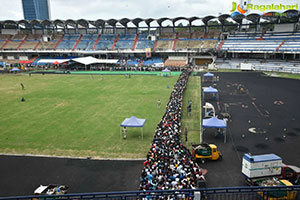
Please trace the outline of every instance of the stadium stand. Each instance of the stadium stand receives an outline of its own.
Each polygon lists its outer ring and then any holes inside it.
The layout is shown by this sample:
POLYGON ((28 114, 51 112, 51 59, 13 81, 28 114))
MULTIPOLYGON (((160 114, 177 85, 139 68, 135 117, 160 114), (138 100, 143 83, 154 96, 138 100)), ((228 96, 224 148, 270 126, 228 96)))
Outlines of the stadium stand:
POLYGON ((231 52, 274 52, 278 51, 281 52, 299 52, 300 50, 299 46, 300 32, 267 32, 263 35, 259 32, 253 32, 251 33, 234 33, 229 35, 227 39, 222 46, 221 50, 231 52))
POLYGON ((163 39, 175 39, 176 35, 175 33, 169 32, 163 32, 160 34, 160 38, 163 39))
POLYGON ((151 58, 143 61, 142 64, 146 66, 154 66, 163 64, 163 60, 161 58, 157 58, 153 57, 155 58, 151 58))
POLYGON ((117 42, 116 41, 115 49, 132 49, 134 42, 133 44, 134 39, 135 41, 136 35, 130 35, 126 34, 128 35, 123 34, 125 35, 120 35, 117 42))
POLYGON ((111 50, 114 43, 114 41, 116 37, 116 35, 110 34, 102 34, 100 39, 95 48, 95 50, 111 50))
POLYGON ((191 38, 194 39, 203 39, 204 37, 204 31, 195 31, 191 33, 191 38))
POLYGON ((148 40, 148 36, 144 34, 140 34, 138 37, 137 45, 136 45, 135 49, 144 49, 149 48, 153 49, 154 47, 154 41, 148 40))
POLYGON ((169 56, 169 58, 164 62, 164 66, 169 67, 182 67, 186 65, 187 63, 187 58, 185 57, 181 57, 169 56))
POLYGON ((73 49, 74 46, 76 42, 80 36, 80 34, 65 34, 61 42, 58 44, 57 49, 69 50, 67 49, 73 49))
POLYGON ((157 49, 161 49, 164 50, 168 49, 172 49, 173 45, 173 40, 158 40, 157 45, 157 49))

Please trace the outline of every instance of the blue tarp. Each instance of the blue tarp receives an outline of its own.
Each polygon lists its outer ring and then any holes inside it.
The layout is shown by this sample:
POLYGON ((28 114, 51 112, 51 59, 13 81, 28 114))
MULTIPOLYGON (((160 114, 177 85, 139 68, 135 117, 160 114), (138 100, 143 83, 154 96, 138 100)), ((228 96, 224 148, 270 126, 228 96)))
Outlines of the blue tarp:
POLYGON ((207 119, 203 119, 202 127, 205 128, 226 128, 226 122, 223 120, 221 120, 215 117, 214 117, 207 119))
POLYGON ((127 118, 125 119, 120 126, 123 127, 143 127, 145 122, 146 122, 146 119, 141 119, 135 117, 135 116, 131 116, 133 117, 127 118))
POLYGON ((203 92, 206 93, 218 93, 218 90, 210 86, 208 88, 204 88, 203 92))
POLYGON ((208 72, 204 74, 204 77, 213 77, 215 75, 209 72, 208 72))
POLYGON ((16 67, 12 68, 14 69, 8 70, 13 72, 16 71, 20 71, 20 69, 16 67))

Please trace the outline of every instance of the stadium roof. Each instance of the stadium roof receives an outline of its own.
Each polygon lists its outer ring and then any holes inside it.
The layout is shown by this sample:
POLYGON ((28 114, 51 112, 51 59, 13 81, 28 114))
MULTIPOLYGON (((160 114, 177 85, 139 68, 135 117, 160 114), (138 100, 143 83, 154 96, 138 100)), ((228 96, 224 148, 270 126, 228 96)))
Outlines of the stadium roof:
POLYGON ((300 14, 298 10, 288 10, 284 12, 284 15, 277 13, 267 13, 264 17, 258 14, 240 15, 235 15, 232 17, 228 14, 224 14, 217 16, 213 16, 209 15, 204 17, 196 17, 198 16, 190 17, 181 17, 171 18, 165 17, 156 19, 150 18, 145 19, 141 18, 128 19, 128 18, 117 19, 113 19, 103 20, 105 19, 89 20, 84 19, 74 20, 73 19, 63 20, 57 19, 52 21, 46 20, 41 21, 39 20, 30 20, 32 21, 25 20, 21 20, 17 21, 11 20, 0 21, 0 29, 7 25, 11 27, 11 26, 28 25, 44 27, 55 27, 59 26, 64 27, 70 26, 71 27, 78 28, 78 26, 82 28, 89 28, 91 25, 98 28, 102 28, 108 26, 116 27, 117 22, 118 23, 125 28, 130 22, 138 28, 140 23, 143 22, 149 27, 150 27, 151 22, 156 21, 161 28, 164 21, 171 21, 174 27, 176 22, 180 20, 184 20, 188 22, 189 26, 193 25, 192 23, 197 20, 202 20, 203 24, 208 25, 208 22, 212 20, 217 20, 223 25, 226 19, 231 18, 237 23, 241 23, 244 18, 254 23, 258 24, 261 18, 262 19, 276 23, 280 22, 280 19, 285 18, 291 19, 295 22, 298 22, 300 14))

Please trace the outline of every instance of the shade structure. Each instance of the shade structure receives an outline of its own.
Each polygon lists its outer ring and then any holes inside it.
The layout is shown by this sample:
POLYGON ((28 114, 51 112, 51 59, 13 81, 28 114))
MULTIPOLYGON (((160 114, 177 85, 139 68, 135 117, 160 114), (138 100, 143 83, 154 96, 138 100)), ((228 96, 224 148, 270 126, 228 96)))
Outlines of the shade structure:
MULTIPOLYGON (((143 127, 146 121, 146 119, 144 119, 136 118, 135 116, 131 116, 133 117, 127 118, 125 119, 120 126, 121 127, 138 127, 142 128, 141 130, 142 140, 143 138, 143 127)), ((120 130, 120 137, 121 135, 121 128, 120 130)))
POLYGON ((56 61, 51 64, 56 65, 60 64, 60 62, 56 61))
POLYGON ((34 62, 30 60, 28 60, 24 62, 26 63, 24 64, 30 64, 34 62))
POLYGON ((205 128, 226 128, 227 126, 226 127, 226 122, 223 120, 219 119, 215 117, 214 117, 207 119, 203 119, 202 127, 205 128))
POLYGON ((118 59, 98 59, 91 56, 87 56, 89 57, 84 57, 72 59, 72 61, 86 65, 95 64, 100 64, 98 63, 107 64, 116 64, 118 61, 118 59))
POLYGON ((209 72, 208 72, 204 74, 204 77, 213 77, 215 75, 209 72))
POLYGON ((218 93, 218 90, 210 86, 208 88, 204 88, 203 91, 205 93, 218 93))
POLYGON ((53 64, 54 62, 58 62, 59 64, 62 63, 67 62, 70 60, 68 59, 41 59, 36 63, 41 64, 53 64))
POLYGON ((161 71, 163 72, 172 72, 166 68, 163 70, 161 71))
POLYGON ((25 64, 26 62, 26 60, 22 60, 17 63, 21 64, 25 64))
POLYGON ((19 68, 15 67, 9 71, 12 71, 10 72, 21 71, 19 68))
POLYGON ((133 117, 127 118, 125 119, 120 126, 123 127, 143 127, 145 122, 146 122, 146 119, 141 119, 135 117, 135 116, 131 116, 133 117))
POLYGON ((208 128, 213 128, 222 129, 224 130, 222 134, 223 134, 224 138, 224 143, 226 143, 226 130, 227 124, 225 120, 222 120, 215 117, 212 117, 208 119, 203 119, 202 122, 202 126, 203 128, 200 135, 200 142, 204 141, 203 140, 202 137, 203 133, 203 129, 208 128))

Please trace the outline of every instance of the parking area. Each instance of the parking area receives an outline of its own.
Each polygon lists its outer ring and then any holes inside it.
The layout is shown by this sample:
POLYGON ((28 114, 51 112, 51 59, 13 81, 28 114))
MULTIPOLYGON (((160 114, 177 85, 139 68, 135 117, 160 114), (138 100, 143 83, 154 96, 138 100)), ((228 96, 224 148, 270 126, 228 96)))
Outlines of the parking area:
MULTIPOLYGON (((208 100, 205 102, 211 102, 214 106, 216 110, 216 114, 219 115, 225 110, 225 104, 229 105, 228 111, 231 117, 228 123, 227 132, 227 143, 224 143, 222 135, 215 135, 215 130, 206 129, 204 133, 204 142, 217 144, 223 155, 223 160, 207 162, 202 166, 208 169, 207 182, 207 187, 215 187, 238 186, 245 185, 244 178, 241 173, 242 157, 244 153, 250 153, 254 155, 270 153, 274 153, 282 157, 284 163, 293 165, 300 166, 300 162, 299 158, 300 152, 300 148, 298 148, 300 136, 300 127, 299 123, 300 115, 298 108, 300 97, 300 81, 296 80, 268 77, 262 73, 250 72, 243 72, 239 73, 213 73, 220 78, 214 87, 218 88, 219 94, 219 101, 214 101, 208 100), (243 87, 244 93, 239 89, 243 87)), ((214 85, 211 83, 203 83, 204 86, 214 85)))

